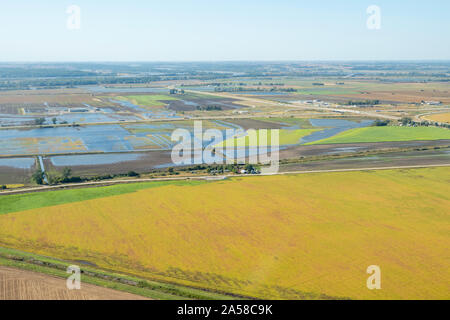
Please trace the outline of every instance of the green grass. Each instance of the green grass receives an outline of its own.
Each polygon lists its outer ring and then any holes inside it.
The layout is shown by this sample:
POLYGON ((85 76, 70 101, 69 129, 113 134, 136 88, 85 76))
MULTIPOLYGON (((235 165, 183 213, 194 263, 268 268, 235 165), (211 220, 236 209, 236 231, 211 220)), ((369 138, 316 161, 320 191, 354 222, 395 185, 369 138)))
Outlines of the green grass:
POLYGON ((163 106, 166 104, 165 103, 161 101, 170 101, 177 100, 179 99, 168 95, 128 95, 126 96, 120 96, 116 97, 117 99, 122 100, 127 100, 137 105, 151 107, 156 107, 163 106))
POLYGON ((69 203, 112 196, 129 193, 144 189, 166 186, 167 185, 195 185, 205 183, 207 181, 154 181, 156 182, 134 183, 117 185, 102 187, 98 187, 64 190, 56 191, 38 192, 26 194, 10 195, 4 195, 0 196, 0 215, 15 212, 69 203))
POLYGON ((332 137, 309 143, 309 145, 316 144, 335 144, 348 143, 383 142, 408 141, 433 140, 450 139, 450 130, 442 128, 432 127, 369 127, 352 129, 338 134, 332 137))
MULTIPOLYGON (((290 145, 297 144, 302 137, 307 136, 318 130, 316 129, 299 129, 295 130, 279 129, 279 145, 290 145)), ((250 142, 249 136, 245 136, 241 137, 229 139, 218 144, 217 147, 221 147, 225 145, 230 145, 233 139, 234 139, 234 145, 238 147, 255 147, 263 143, 259 141, 259 134, 260 130, 257 130, 258 136, 257 134, 258 139, 256 144, 250 142)), ((267 130, 267 134, 268 140, 270 140, 271 134, 271 130, 267 130)), ((276 145, 271 141, 267 141, 267 146, 276 145)))

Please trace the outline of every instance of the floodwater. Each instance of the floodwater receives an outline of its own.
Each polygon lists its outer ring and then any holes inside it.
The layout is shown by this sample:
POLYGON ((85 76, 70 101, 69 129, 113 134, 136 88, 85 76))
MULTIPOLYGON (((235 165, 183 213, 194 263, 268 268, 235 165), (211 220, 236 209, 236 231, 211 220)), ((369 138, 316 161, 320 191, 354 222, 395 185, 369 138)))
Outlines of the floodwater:
POLYGON ((134 87, 130 88, 124 87, 107 87, 97 86, 93 87, 81 87, 91 92, 100 93, 168 93, 170 89, 164 88, 158 88, 134 87))
POLYGON ((58 156, 54 156, 50 158, 51 162, 54 166, 72 166, 95 165, 101 165, 112 164, 122 162, 134 161, 139 159, 142 155, 135 153, 125 153, 123 154, 100 154, 78 155, 58 156))
POLYGON ((0 114, 0 126, 18 126, 22 125, 33 124, 35 119, 35 117, 24 116, 16 115, 0 114))
MULTIPOLYGON (((128 125, 97 125, 93 126, 44 128, 1 130, 0 135, 0 146, 1 154, 8 155, 64 154, 94 152, 110 153, 152 150, 170 150, 177 142, 170 141, 173 130, 183 127, 191 132, 191 136, 189 140, 199 145, 200 141, 192 133, 193 127, 182 122, 180 123, 144 124, 128 125), (134 131, 132 129, 145 129, 134 131)), ((319 140, 330 137, 338 133, 349 129, 368 126, 373 122, 368 120, 358 122, 338 119, 310 119, 312 126, 324 128, 303 138, 298 142, 302 144, 319 140)), ((105 164, 136 160, 137 155, 107 155, 85 155, 81 157, 60 157, 52 159, 55 165, 60 166, 87 163, 94 163, 105 164)), ((241 130, 240 126, 221 120, 214 120, 214 122, 225 137, 225 129, 241 130)), ((34 165, 34 160, 31 157, 26 166, 34 165)), ((209 145, 212 141, 203 141, 203 147, 209 145)), ((250 154, 257 152, 249 149, 250 154)), ((8 159, 8 163, 15 163, 8 159)))
POLYGON ((181 89, 188 90, 189 90, 205 92, 213 92, 215 91, 215 87, 213 86, 189 86, 185 87, 181 87, 178 89, 183 90, 181 89))
POLYGON ((5 159, 0 159, 0 167, 3 166, 15 168, 24 169, 28 169, 32 168, 35 164, 35 159, 33 158, 7 158, 5 159))
POLYGON ((359 122, 339 119, 309 119, 310 123, 315 127, 323 127, 327 128, 313 133, 301 139, 301 143, 304 144, 320 140, 331 137, 339 133, 350 129, 359 128, 370 126, 373 122, 373 120, 363 120, 359 122))
POLYGON ((126 121, 141 120, 137 116, 131 115, 106 114, 98 113, 77 113, 75 114, 65 114, 52 117, 46 118, 46 123, 51 124, 53 118, 57 118, 57 123, 61 123, 65 121, 70 124, 75 123, 79 124, 90 123, 100 123, 122 121, 126 121))
POLYGON ((174 111, 170 111, 165 109, 157 108, 153 109, 155 110, 150 111, 138 105, 132 103, 132 102, 124 100, 117 100, 111 99, 108 101, 115 103, 116 103, 124 107, 130 108, 138 112, 142 115, 148 119, 175 118, 179 118, 174 111))
MULTIPOLYGON (((112 109, 105 108, 105 113, 94 113, 90 112, 82 113, 67 113, 58 115, 44 116, 45 121, 44 124, 49 125, 53 124, 53 118, 56 118, 56 123, 60 124, 64 122, 71 124, 75 123, 79 124, 92 123, 99 123, 123 121, 129 121, 140 120, 140 118, 133 115, 129 115, 115 114, 112 109)), ((10 126, 33 125, 36 119, 41 117, 40 116, 30 117, 31 116, 11 115, 4 115, 0 114, 0 126, 10 126)))
POLYGON ((75 127, 37 128, 25 130, 20 130, 14 129, 0 131, 0 149, 2 154, 10 155, 19 154, 43 154, 85 152, 105 152, 128 151, 133 150, 132 145, 124 138, 131 134, 119 125, 95 125, 97 126, 75 127))

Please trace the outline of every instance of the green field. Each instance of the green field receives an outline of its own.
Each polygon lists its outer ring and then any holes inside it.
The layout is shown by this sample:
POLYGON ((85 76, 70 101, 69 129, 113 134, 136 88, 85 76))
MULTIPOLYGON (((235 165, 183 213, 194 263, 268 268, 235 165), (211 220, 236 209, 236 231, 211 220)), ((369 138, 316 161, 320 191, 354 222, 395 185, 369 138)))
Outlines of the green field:
POLYGON ((332 137, 309 143, 309 145, 316 144, 331 144, 354 143, 384 142, 405 141, 435 140, 450 139, 450 130, 442 128, 432 127, 368 127, 366 128, 358 128, 349 130, 338 134, 332 137))
POLYGON ((165 105, 164 101, 168 101, 179 100, 176 98, 171 96, 165 95, 129 95, 125 96, 120 96, 116 97, 116 99, 123 100, 127 100, 137 105, 149 107, 160 107, 165 105))
POLYGON ((122 184, 104 187, 99 187, 53 191, 31 193, 27 194, 9 195, 0 196, 0 215, 19 211, 39 208, 75 202, 112 196, 135 192, 140 190, 171 185, 175 185, 179 186, 186 185, 196 185, 206 183, 206 181, 155 181, 156 182, 122 184))
MULTIPOLYGON (((279 129, 279 145, 291 145, 299 143, 301 138, 309 135, 318 129, 299 129, 295 130, 279 129)), ((271 141, 263 142, 265 141, 260 141, 259 136, 261 130, 257 130, 257 142, 251 141, 248 135, 240 137, 229 139, 222 142, 217 145, 217 147, 223 147, 224 145, 228 146, 232 146, 232 142, 234 139, 234 145, 238 147, 253 147, 267 144, 268 146, 277 145, 271 141)), ((267 134, 268 140, 270 140, 271 134, 271 130, 267 130, 267 134)))

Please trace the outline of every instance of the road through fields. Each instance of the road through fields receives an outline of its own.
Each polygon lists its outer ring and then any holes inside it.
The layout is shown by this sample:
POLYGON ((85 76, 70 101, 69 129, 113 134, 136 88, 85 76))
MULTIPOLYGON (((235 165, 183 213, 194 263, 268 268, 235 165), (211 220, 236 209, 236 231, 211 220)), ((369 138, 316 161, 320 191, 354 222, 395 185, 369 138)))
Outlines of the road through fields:
MULTIPOLYGON (((55 185, 56 186, 44 186, 36 187, 5 191, 0 192, 0 196, 4 195, 19 194, 35 192, 49 191, 63 189, 98 186, 106 186, 125 183, 136 183, 145 182, 166 181, 195 180, 219 180, 231 177, 253 177, 256 175, 239 175, 227 174, 229 175, 203 176, 175 177, 155 178, 128 179, 126 180, 116 180, 98 181, 79 183, 55 185)), ((337 169, 315 170, 290 171, 284 172, 279 172, 271 174, 260 174, 255 176, 279 175, 294 174, 323 173, 341 172, 362 171, 388 170, 401 169, 429 168, 436 167, 450 167, 450 161, 449 163, 439 164, 426 164, 416 165, 394 166, 367 167, 361 168, 345 168, 337 169)))

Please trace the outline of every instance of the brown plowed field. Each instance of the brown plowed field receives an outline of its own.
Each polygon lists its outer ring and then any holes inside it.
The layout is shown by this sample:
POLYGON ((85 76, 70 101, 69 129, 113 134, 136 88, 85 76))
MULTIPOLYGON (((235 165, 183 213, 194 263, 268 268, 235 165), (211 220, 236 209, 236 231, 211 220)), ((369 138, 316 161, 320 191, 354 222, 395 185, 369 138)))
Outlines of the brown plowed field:
POLYGON ((140 300, 145 298, 140 296, 88 284, 81 282, 81 290, 68 290, 66 286, 66 279, 59 278, 29 271, 0 266, 0 300, 140 300))

